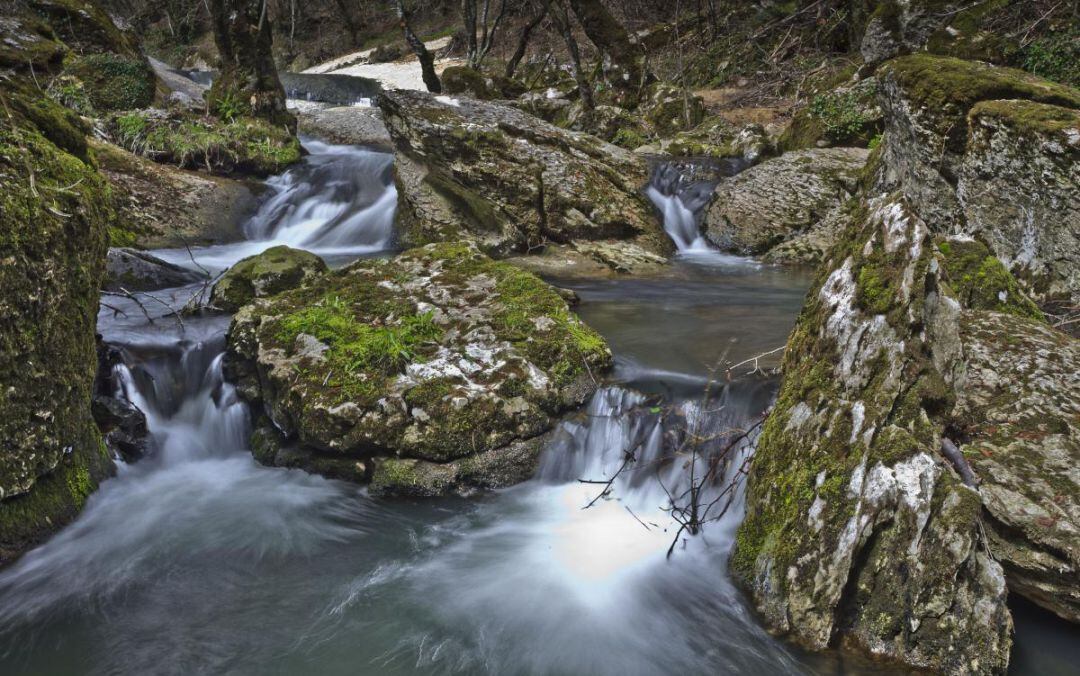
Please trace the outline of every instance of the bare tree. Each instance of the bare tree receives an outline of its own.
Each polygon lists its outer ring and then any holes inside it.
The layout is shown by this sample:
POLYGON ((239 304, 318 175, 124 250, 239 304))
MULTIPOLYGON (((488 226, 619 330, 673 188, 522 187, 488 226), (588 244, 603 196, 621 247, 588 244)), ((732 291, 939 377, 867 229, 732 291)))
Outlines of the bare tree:
POLYGON ((435 70, 434 63, 434 58, 424 44, 413 31, 410 24, 410 15, 404 6, 403 0, 394 0, 396 13, 406 41, 417 57, 420 63, 422 74, 422 78, 428 90, 433 93, 441 93, 442 89, 440 80, 435 70))
POLYGON ((604 70, 607 80, 620 94, 620 103, 630 106, 636 105, 639 90, 645 83, 644 53, 636 42, 632 41, 626 29, 617 21, 600 0, 567 0, 583 29, 590 40, 604 56, 604 70))
POLYGON ((492 0, 462 0, 462 15, 466 36, 467 48, 466 61, 469 68, 478 68, 491 50, 499 27, 506 15, 507 7, 507 0, 496 0, 498 4, 496 12, 492 14, 492 0), (478 38, 477 30, 481 31, 478 38))
POLYGON ((505 71, 505 76, 509 78, 513 77, 520 62, 526 53, 527 47, 533 32, 548 14, 548 6, 544 3, 538 3, 533 15, 522 27, 519 33, 518 43, 514 52, 507 64, 505 71))
POLYGON ((595 106, 592 94, 592 86, 585 74, 582 67, 579 48, 573 33, 572 15, 564 4, 564 0, 543 0, 544 7, 566 43, 570 55, 574 78, 577 84, 583 107, 587 111, 593 110, 595 106))

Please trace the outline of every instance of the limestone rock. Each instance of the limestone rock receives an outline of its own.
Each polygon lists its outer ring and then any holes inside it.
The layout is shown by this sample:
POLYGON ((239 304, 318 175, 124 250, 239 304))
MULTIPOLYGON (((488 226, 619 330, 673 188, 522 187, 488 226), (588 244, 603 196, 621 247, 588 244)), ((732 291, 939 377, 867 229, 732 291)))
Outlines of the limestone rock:
POLYGON ((953 426, 964 435, 962 450, 980 481, 979 490, 989 518, 985 519, 991 552, 1003 564, 1009 589, 1073 622, 1080 622, 1080 341, 1029 318, 990 312, 966 312, 961 323, 966 365, 963 386, 953 416, 953 426))
POLYGON ((640 191, 648 179, 646 162, 633 154, 592 137, 560 129, 512 107, 466 99, 437 98, 421 92, 393 90, 379 99, 386 124, 396 146, 399 199, 398 219, 400 235, 406 246, 471 237, 487 252, 505 254, 549 241, 560 243, 587 240, 631 240, 653 253, 667 254, 672 248, 653 207, 640 191))
POLYGON ((104 289, 111 291, 152 291, 165 288, 182 286, 206 279, 205 275, 166 261, 144 252, 128 248, 110 248, 106 260, 106 271, 104 289))
POLYGON ((297 287, 315 277, 326 272, 328 268, 323 260, 315 254, 281 245, 270 248, 262 252, 239 261, 216 282, 211 293, 211 304, 217 308, 232 312, 256 299, 271 296, 297 287))
POLYGON ((313 135, 333 143, 366 146, 388 151, 392 150, 392 141, 377 109, 351 106, 342 107, 320 108, 303 112, 298 116, 299 133, 313 135))
MULTIPOLYGON (((413 480, 422 468, 425 492, 445 492, 453 487, 494 485, 497 476, 527 478, 536 454, 512 450, 514 443, 533 439, 550 429, 563 411, 581 404, 596 387, 594 378, 611 364, 611 354, 603 340, 570 312, 563 297, 532 274, 487 258, 471 243, 430 244, 389 259, 362 261, 319 277, 299 289, 248 304, 237 313, 230 328, 227 372, 245 398, 258 402, 280 432, 309 455, 301 466, 318 467, 313 458, 365 463, 365 478, 373 467, 379 492, 415 494, 413 480), (517 469, 494 469, 512 456, 517 469), (389 460, 409 458, 426 464, 403 463, 389 460)), ((278 451, 266 451, 265 458, 278 458, 278 451)))
POLYGON ((720 183, 704 216, 703 227, 706 237, 719 248, 747 254, 760 254, 793 237, 804 233, 824 221, 856 192, 858 176, 868 157, 868 151, 856 148, 833 148, 797 151, 768 160, 720 183))
POLYGON ((443 70, 441 77, 443 92, 450 95, 463 95, 482 100, 505 99, 513 99, 523 94, 525 89, 524 85, 509 78, 494 74, 481 72, 465 66, 449 66, 443 70))

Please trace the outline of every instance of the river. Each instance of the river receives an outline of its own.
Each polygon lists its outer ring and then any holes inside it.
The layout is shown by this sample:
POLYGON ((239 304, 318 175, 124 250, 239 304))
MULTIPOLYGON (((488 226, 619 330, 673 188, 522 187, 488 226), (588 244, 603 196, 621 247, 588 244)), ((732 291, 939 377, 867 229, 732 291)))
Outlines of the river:
MULTIPOLYGON (((696 537, 681 537, 668 557, 678 527, 665 510, 668 492, 687 482, 685 463, 671 458, 666 438, 679 432, 675 420, 712 434, 746 427, 764 411, 775 392, 778 352, 739 367, 730 381, 721 375, 708 402, 701 399, 720 357, 734 364, 783 345, 811 279, 804 273, 720 254, 685 233, 694 210, 662 189, 651 193, 682 251, 666 272, 652 277, 551 280, 579 292, 579 314, 609 340, 617 366, 584 412, 559 425, 544 453, 536 478, 517 487, 472 497, 423 501, 375 500, 362 487, 255 463, 248 449, 251 414, 222 377, 221 363, 229 317, 209 314, 177 320, 151 302, 152 324, 131 304, 112 299, 99 315, 99 330, 125 357, 116 374, 126 396, 147 412, 153 453, 103 484, 77 521, 0 574, 0 672, 7 674, 463 674, 860 673, 871 666, 851 656, 805 654, 764 632, 726 572, 726 559, 741 515, 741 489, 729 491, 726 512, 696 537), (607 499, 595 500, 603 486, 578 481, 608 479, 623 463, 622 449, 633 444, 661 470, 620 475, 607 499)), ((171 261, 217 271, 248 255, 280 243, 315 251, 334 264, 391 252, 395 201, 390 154, 308 141, 309 155, 300 166, 268 181, 268 194, 246 228, 247 241, 214 247, 154 252, 171 261)), ((1077 661, 1065 647, 1072 631, 1025 607, 1019 616, 1015 673, 1063 673, 1077 661)), ((196 285, 154 294, 177 308, 199 289, 196 285)), ((749 450, 738 444, 723 471, 725 482, 735 477, 749 450)))

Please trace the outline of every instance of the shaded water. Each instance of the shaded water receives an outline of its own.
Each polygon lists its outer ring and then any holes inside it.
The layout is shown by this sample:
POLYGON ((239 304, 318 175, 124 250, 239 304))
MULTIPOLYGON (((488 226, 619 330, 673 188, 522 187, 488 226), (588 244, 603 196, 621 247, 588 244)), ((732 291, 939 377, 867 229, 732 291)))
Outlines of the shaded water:
MULTIPOLYGON (((553 435, 533 482, 474 498, 416 502, 371 500, 361 488, 296 471, 258 466, 248 452, 249 413, 220 374, 227 316, 190 317, 182 325, 158 307, 151 325, 133 305, 110 299, 124 314, 102 308, 98 329, 125 354, 117 375, 129 397, 147 413, 155 453, 101 486, 77 522, 0 574, 0 672, 7 674, 276 674, 468 674, 849 673, 866 667, 834 656, 806 657, 763 632, 725 572, 725 560, 742 511, 739 491, 732 492, 728 510, 699 537, 680 540, 670 560, 665 555, 677 528, 662 507, 688 480, 685 463, 672 461, 669 441, 689 425, 707 434, 746 426, 772 398, 776 382, 759 374, 734 380, 703 411, 698 401, 710 368, 722 354, 736 362, 784 343, 808 281, 797 274, 710 252, 708 264, 683 259, 657 278, 607 281, 557 280, 581 293, 580 314, 608 338, 619 361, 615 373, 582 413, 563 423, 553 435), (615 480, 611 497, 583 510, 602 488, 578 481, 608 479, 622 466, 627 448, 635 448, 639 462, 615 480)), ((393 205, 388 156, 357 149, 308 144, 314 153, 303 165, 272 181, 272 193, 249 225, 248 243, 195 251, 201 265, 217 269, 272 242, 284 241, 341 256, 368 254, 389 247, 393 205)), ((188 287, 155 295, 179 308, 196 288, 188 287)), ((723 477, 733 477, 747 450, 737 446, 724 466, 723 477)), ((184 263, 188 252, 165 252, 184 263)))

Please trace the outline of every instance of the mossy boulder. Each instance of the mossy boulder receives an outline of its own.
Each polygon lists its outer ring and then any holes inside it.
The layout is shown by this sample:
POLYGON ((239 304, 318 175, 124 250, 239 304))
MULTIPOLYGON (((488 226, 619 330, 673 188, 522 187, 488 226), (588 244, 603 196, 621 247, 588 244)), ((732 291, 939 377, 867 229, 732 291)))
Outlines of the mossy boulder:
POLYGON ((464 66, 449 66, 441 73, 441 80, 444 93, 450 95, 463 95, 482 100, 507 99, 513 99, 525 93, 525 86, 515 80, 491 73, 486 73, 464 66))
POLYGON ((797 151, 767 160, 719 184, 706 211, 702 225, 706 238, 722 249, 747 254, 761 254, 786 241, 813 232, 817 241, 812 248, 819 251, 828 250, 836 234, 834 227, 819 229, 818 225, 828 221, 857 191, 859 174, 867 160, 868 151, 857 148, 829 148, 797 151))
POLYGON ((70 113, 48 99, 27 80, 6 72, 0 79, 6 112, 0 119, 0 241, 0 455, 0 563, 5 562, 74 518, 98 483, 113 467, 90 413, 91 391, 97 364, 94 335, 109 227, 115 217, 109 206, 109 189, 88 154, 82 128, 70 113))
POLYGON ((705 110, 702 98, 692 93, 666 83, 655 83, 649 87, 649 91, 638 106, 637 113, 642 117, 657 136, 667 137, 681 131, 692 129, 701 123, 705 117, 705 110))
POLYGON ((806 106, 798 110, 777 143, 784 152, 795 150, 818 147, 846 146, 867 147, 883 128, 883 115, 876 98, 877 84, 875 78, 870 77, 814 94, 806 106))
POLYGON ((1020 71, 946 57, 915 55, 886 62, 879 72, 879 99, 886 116, 885 141, 875 182, 876 190, 902 189, 924 217, 942 229, 983 239, 1029 291, 1041 298, 1080 293, 1075 253, 1078 249, 1075 224, 1080 216, 1075 186, 1078 180, 1077 155, 1080 150, 1080 91, 1020 71))
POLYGON ((678 157, 726 159, 737 158, 748 164, 754 164, 772 154, 774 149, 763 127, 758 124, 749 124, 739 128, 720 117, 710 117, 691 130, 680 132, 669 138, 662 139, 643 147, 636 148, 637 152, 649 155, 665 155, 678 157))
POLYGON ((282 172, 285 168, 301 159, 303 151, 299 141, 288 129, 270 123, 260 118, 238 117, 228 121, 183 110, 159 110, 149 109, 110 116, 106 126, 117 144, 134 153, 183 168, 204 170, 216 175, 243 175, 266 176, 282 172))
POLYGON ((642 158, 591 136, 560 129, 512 107, 466 99, 447 104, 423 92, 396 90, 387 92, 378 100, 396 150, 395 168, 399 198, 397 215, 399 235, 406 245, 471 238, 490 254, 501 255, 541 246, 546 242, 563 243, 602 240, 629 240, 652 253, 667 254, 672 247, 652 206, 641 191, 648 179, 648 166, 642 158))
POLYGON ((214 285, 211 296, 211 304, 217 308, 232 312, 256 299, 274 295, 297 287, 316 276, 325 273, 328 269, 324 261, 315 254, 281 245, 273 247, 253 256, 241 260, 226 272, 214 285))
POLYGON ((749 590, 768 626, 818 650, 838 642, 916 667, 951 673, 1003 672, 1008 662, 1012 628, 1003 569, 986 551, 979 494, 938 451, 963 376, 960 302, 947 291, 946 264, 929 226, 899 192, 868 199, 835 246, 804 307, 786 349, 781 390, 757 443, 747 489, 747 517, 738 532, 730 568, 749 590))
POLYGON ((860 52, 866 64, 875 64, 893 57, 923 50, 933 35, 947 25, 950 18, 956 15, 966 3, 954 0, 883 0, 876 3, 868 18, 860 44, 860 52))
POLYGON ((229 332, 227 371, 245 398, 258 403, 289 442, 299 445, 313 458, 345 458, 374 469, 377 489, 383 493, 439 493, 461 486, 488 486, 528 477, 536 449, 526 452, 514 444, 537 438, 552 427, 562 412, 582 404, 596 387, 595 379, 611 364, 611 354, 602 338, 582 323, 555 290, 530 273, 486 257, 470 242, 431 244, 388 259, 363 261, 313 279, 303 287, 245 305, 235 316, 229 332), (388 463, 386 459, 410 459, 424 462, 388 463))

